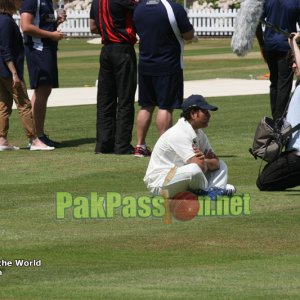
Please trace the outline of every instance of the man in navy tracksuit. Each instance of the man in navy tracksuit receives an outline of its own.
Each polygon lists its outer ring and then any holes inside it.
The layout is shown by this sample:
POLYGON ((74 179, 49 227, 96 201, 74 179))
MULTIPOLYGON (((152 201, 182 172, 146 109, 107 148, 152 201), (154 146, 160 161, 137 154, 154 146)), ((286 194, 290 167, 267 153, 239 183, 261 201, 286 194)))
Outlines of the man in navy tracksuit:
POLYGON ((136 68, 136 56, 134 48, 136 41, 136 35, 132 25, 132 15, 137 3, 133 0, 93 0, 90 12, 90 28, 92 33, 97 33, 101 35, 103 45, 100 56, 100 69, 98 78, 96 142, 95 153, 132 154, 133 150, 131 143, 134 120, 134 102, 137 72, 136 68))
MULTIPOLYGON (((272 115, 274 120, 279 119, 282 115, 287 104, 292 87, 293 75, 293 71, 289 66, 286 59, 287 53, 290 49, 288 42, 288 37, 282 34, 277 32, 270 28, 266 27, 263 34, 261 26, 260 24, 257 31, 257 36, 263 56, 268 65, 270 72, 270 79, 271 83, 270 88, 270 98, 272 115)), ((296 24, 300 24, 300 0, 265 0, 262 18, 268 22, 280 28, 289 33, 297 31, 296 24)))
POLYGON ((134 21, 135 27, 140 38, 139 49, 139 64, 138 68, 139 76, 139 104, 141 107, 137 119, 137 145, 135 149, 134 155, 141 157, 151 155, 151 151, 147 148, 145 139, 150 125, 153 112, 157 105, 159 109, 157 114, 156 123, 160 135, 172 126, 172 110, 180 108, 183 100, 183 64, 182 60, 183 50, 183 40, 191 40, 194 36, 194 31, 186 12, 182 6, 172 1, 166 0, 142 0, 134 12, 134 21))

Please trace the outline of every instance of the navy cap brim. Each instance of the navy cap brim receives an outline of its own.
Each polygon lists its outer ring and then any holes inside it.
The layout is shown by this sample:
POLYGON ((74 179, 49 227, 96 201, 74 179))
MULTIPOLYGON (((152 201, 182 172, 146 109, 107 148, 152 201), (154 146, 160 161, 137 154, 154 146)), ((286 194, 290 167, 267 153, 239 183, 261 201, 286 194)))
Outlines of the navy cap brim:
POLYGON ((200 109, 206 110, 215 111, 219 108, 215 106, 209 104, 202 95, 195 95, 194 94, 190 96, 182 103, 182 107, 183 111, 187 110, 187 109, 192 107, 196 107, 200 109))
POLYGON ((218 107, 210 105, 211 104, 204 104, 206 105, 201 105, 201 107, 199 107, 199 108, 207 110, 214 111, 218 110, 218 107))
POLYGON ((184 109, 182 110, 186 110, 191 107, 198 107, 196 108, 207 110, 214 111, 218 110, 218 107, 210 105, 211 104, 204 104, 200 106, 198 105, 192 105, 188 107, 187 107, 184 109))

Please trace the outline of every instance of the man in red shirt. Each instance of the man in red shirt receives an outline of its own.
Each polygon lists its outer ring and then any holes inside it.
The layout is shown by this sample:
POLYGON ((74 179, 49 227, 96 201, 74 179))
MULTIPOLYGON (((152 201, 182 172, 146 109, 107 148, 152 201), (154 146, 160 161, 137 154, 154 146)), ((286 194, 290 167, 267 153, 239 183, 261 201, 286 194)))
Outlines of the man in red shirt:
POLYGON ((90 26, 91 32, 100 34, 104 45, 101 50, 100 57, 100 69, 98 79, 97 110, 97 128, 95 153, 133 154, 133 149, 131 143, 134 120, 134 100, 136 88, 137 76, 137 65, 134 47, 136 40, 136 35, 132 23, 133 11, 138 3, 130 0, 93 0, 90 12, 90 26))

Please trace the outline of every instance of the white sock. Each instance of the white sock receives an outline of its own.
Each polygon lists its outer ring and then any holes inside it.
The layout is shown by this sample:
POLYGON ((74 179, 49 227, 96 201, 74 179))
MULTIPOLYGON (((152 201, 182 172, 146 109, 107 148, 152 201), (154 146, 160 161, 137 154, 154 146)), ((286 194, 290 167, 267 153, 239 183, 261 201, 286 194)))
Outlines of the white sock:
POLYGON ((142 145, 137 145, 137 147, 140 147, 144 149, 144 151, 147 147, 147 145, 145 144, 140 144, 142 145))

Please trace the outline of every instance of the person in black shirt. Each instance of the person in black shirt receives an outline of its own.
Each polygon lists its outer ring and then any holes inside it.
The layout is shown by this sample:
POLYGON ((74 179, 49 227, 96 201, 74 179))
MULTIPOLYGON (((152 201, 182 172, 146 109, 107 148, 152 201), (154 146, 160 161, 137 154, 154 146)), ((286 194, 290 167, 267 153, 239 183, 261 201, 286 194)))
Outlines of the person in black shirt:
MULTIPOLYGON (((288 42, 288 37, 279 32, 267 27, 262 32, 262 26, 260 23, 256 33, 263 57, 268 66, 270 73, 270 100, 272 116, 274 120, 280 119, 284 111, 289 100, 293 82, 293 73, 286 60, 286 56, 290 48, 288 42)), ((290 0, 265 0, 262 18, 266 21, 280 28, 289 33, 298 31, 297 30, 296 26, 300 24, 300 1, 290 0)))

